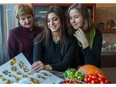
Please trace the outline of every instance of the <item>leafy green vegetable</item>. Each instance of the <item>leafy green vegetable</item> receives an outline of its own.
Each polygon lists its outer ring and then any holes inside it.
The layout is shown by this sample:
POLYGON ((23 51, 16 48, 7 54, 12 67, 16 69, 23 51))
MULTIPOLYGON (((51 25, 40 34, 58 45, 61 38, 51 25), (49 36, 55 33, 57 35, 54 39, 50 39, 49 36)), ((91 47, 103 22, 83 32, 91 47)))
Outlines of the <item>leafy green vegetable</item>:
POLYGON ((66 70, 64 74, 63 74, 65 78, 67 78, 71 80, 77 80, 82 81, 84 78, 85 76, 86 75, 80 72, 77 72, 77 70, 73 68, 70 68, 66 70))
POLYGON ((85 76, 86 75, 80 72, 76 72, 75 75, 76 79, 79 79, 77 80, 82 81, 84 78, 85 76))
POLYGON ((68 69, 67 69, 64 74, 64 77, 70 79, 75 79, 75 75, 76 69, 72 68, 68 69))

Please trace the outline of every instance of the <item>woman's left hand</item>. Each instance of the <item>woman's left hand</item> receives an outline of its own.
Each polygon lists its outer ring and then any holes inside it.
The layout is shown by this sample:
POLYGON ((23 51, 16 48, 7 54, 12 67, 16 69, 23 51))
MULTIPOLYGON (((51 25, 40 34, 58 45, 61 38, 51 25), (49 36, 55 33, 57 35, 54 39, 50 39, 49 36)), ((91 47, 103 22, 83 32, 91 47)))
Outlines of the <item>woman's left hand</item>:
POLYGON ((80 29, 76 30, 74 35, 77 39, 78 40, 82 43, 83 48, 84 48, 88 47, 89 43, 88 45, 88 41, 83 31, 79 28, 80 29))

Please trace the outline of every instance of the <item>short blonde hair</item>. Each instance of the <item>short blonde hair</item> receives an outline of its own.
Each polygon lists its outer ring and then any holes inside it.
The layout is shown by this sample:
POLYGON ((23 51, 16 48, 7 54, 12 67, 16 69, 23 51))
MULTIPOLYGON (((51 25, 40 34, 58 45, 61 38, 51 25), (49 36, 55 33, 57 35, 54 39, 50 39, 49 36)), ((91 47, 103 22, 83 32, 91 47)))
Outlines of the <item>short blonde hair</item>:
POLYGON ((26 4, 18 4, 20 5, 16 5, 15 10, 15 14, 17 19, 19 19, 19 17, 24 15, 29 14, 33 16, 34 16, 33 10, 32 7, 26 4))

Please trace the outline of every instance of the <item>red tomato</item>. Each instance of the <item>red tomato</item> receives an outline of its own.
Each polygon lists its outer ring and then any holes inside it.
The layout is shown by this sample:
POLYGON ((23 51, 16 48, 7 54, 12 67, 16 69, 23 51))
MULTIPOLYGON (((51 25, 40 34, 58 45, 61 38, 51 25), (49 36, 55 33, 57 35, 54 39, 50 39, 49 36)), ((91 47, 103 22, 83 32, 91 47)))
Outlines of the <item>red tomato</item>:
POLYGON ((90 79, 93 75, 94 74, 89 74, 88 76, 90 79))
POLYGON ((85 75, 85 78, 88 78, 89 76, 90 75, 85 75))
POLYGON ((90 78, 95 79, 97 79, 97 77, 98 76, 94 75, 90 78))
POLYGON ((104 76, 100 73, 97 74, 97 75, 102 78, 104 78, 104 76))
POLYGON ((96 84, 95 80, 91 80, 91 84, 96 84))
POLYGON ((100 80, 100 84, 104 84, 106 83, 102 80, 101 82, 100 80))
POLYGON ((97 83, 101 82, 97 79, 95 79, 95 82, 97 83))
POLYGON ((91 82, 92 79, 89 77, 87 78, 88 82, 91 82))
POLYGON ((98 73, 95 73, 95 76, 98 77, 98 73))
POLYGON ((88 83, 88 78, 85 77, 84 80, 85 83, 88 83))
POLYGON ((101 73, 97 73, 97 76, 101 75, 101 73))
POLYGON ((107 84, 111 82, 107 79, 105 79, 105 83, 107 84))
POLYGON ((99 81, 103 81, 103 78, 99 77, 98 79, 99 81))

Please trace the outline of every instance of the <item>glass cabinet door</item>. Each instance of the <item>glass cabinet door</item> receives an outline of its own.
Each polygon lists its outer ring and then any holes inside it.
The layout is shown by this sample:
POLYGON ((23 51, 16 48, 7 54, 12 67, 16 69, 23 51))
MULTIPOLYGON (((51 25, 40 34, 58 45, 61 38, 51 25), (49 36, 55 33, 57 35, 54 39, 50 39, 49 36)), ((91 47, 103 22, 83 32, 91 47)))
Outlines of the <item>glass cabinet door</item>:
POLYGON ((35 21, 36 25, 40 26, 44 26, 44 18, 46 14, 48 9, 49 9, 50 6, 34 6, 34 11, 35 21))
MULTIPOLYGON (((46 13, 50 6, 60 6, 64 11, 66 16, 68 14, 66 13, 68 8, 71 4, 65 4, 61 3, 63 4, 32 4, 34 10, 35 20, 36 25, 40 26, 44 26, 44 18, 46 14, 46 13)), ((95 16, 96 4, 85 4, 85 6, 87 6, 89 13, 95 23, 95 16)))
MULTIPOLYGON (((37 26, 41 26, 44 27, 44 19, 48 9, 50 8, 50 6, 55 6, 55 5, 50 4, 49 6, 47 5, 47 6, 40 6, 39 5, 38 6, 36 5, 36 6, 32 5, 34 10, 35 23, 37 26)), ((68 7, 68 6, 60 6, 63 9, 65 13, 68 7)), ((56 6, 58 6, 56 5, 56 6)))

